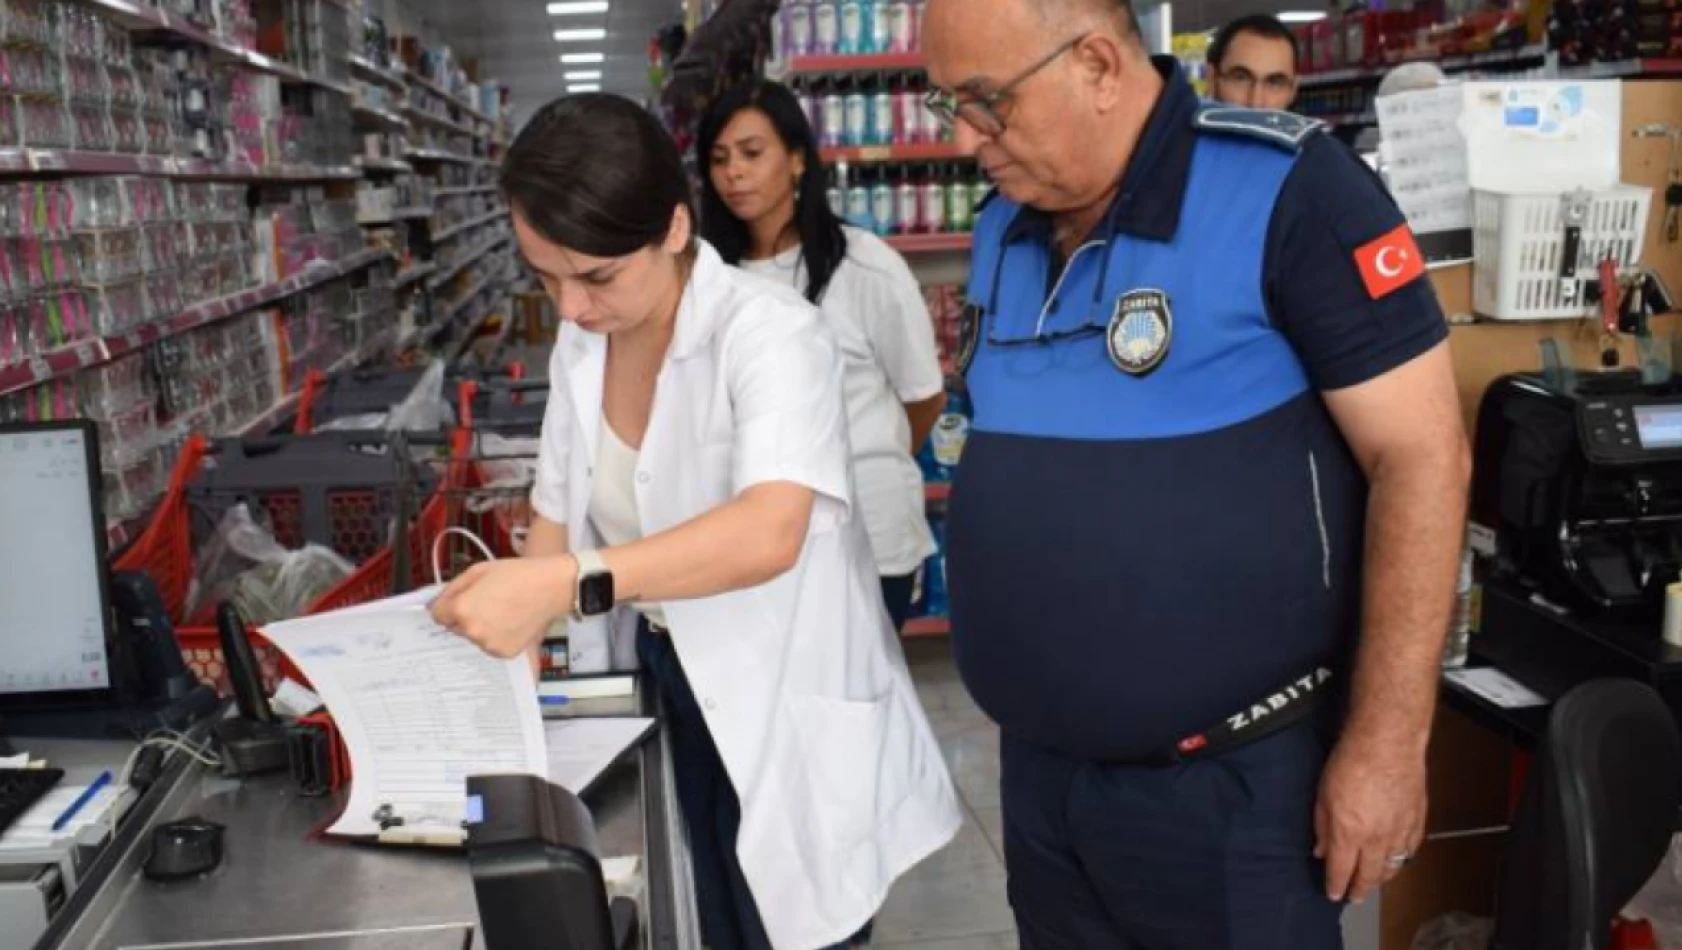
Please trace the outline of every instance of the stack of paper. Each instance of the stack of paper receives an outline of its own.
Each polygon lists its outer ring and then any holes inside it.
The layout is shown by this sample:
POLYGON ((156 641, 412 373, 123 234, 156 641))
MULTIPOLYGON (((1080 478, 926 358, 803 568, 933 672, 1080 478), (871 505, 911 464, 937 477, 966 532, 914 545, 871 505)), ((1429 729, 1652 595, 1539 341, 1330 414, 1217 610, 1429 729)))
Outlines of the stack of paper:
POLYGON ((471 775, 520 773, 544 776, 581 795, 654 725, 647 719, 574 720, 544 724, 529 664, 524 658, 499 661, 433 621, 425 606, 434 592, 423 591, 386 601, 266 627, 262 633, 306 675, 337 724, 350 758, 353 777, 348 805, 329 833, 399 842, 448 845, 461 842, 467 809, 466 778, 471 775))

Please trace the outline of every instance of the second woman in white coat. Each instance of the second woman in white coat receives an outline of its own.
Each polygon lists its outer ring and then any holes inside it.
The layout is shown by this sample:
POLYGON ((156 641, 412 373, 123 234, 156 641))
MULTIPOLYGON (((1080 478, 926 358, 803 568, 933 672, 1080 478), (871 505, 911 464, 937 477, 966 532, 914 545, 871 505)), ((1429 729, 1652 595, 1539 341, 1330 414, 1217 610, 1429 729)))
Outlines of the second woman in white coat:
POLYGON ((896 628, 903 626, 911 603, 916 568, 936 549, 926 516, 923 476, 913 457, 931 433, 946 400, 930 315, 915 279, 901 256, 873 233, 842 224, 825 198, 825 173, 812 130, 795 95, 782 84, 758 80, 728 91, 709 109, 697 136, 698 159, 707 172, 702 193, 702 233, 727 262, 791 287, 822 310, 825 325, 840 347, 857 500, 869 533, 886 604, 896 628))
POLYGON ((432 605, 436 618, 499 657, 534 649, 550 622, 567 613, 573 668, 587 672, 630 657, 611 629, 614 614, 636 613, 636 650, 659 690, 696 877, 705 940, 712 950, 813 950, 846 942, 875 914, 894 879, 951 839, 961 823, 949 776, 884 613, 868 543, 851 490, 840 358, 817 313, 797 293, 728 268, 708 244, 695 239, 688 184, 676 146, 649 113, 627 99, 596 94, 562 98, 540 109, 511 145, 500 175, 522 257, 542 282, 565 324, 554 351, 533 504, 536 513, 524 557, 476 566, 451 584, 432 605))

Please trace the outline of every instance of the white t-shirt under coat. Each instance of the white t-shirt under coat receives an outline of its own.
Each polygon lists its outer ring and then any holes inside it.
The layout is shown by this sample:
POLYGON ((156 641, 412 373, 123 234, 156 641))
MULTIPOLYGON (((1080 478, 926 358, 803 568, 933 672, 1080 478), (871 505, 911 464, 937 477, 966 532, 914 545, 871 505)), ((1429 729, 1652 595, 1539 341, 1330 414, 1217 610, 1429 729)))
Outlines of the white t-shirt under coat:
MULTIPOLYGON (((844 360, 844 388, 856 492, 880 575, 897 576, 913 572, 936 549, 927 523, 923 476, 909 450, 910 430, 903 404, 930 399, 945 389, 932 324, 922 292, 902 257, 873 233, 846 226, 847 253, 830 280, 819 306, 844 360)), ((801 248, 795 247, 770 259, 741 262, 741 269, 794 287, 804 295, 807 279, 801 248)))

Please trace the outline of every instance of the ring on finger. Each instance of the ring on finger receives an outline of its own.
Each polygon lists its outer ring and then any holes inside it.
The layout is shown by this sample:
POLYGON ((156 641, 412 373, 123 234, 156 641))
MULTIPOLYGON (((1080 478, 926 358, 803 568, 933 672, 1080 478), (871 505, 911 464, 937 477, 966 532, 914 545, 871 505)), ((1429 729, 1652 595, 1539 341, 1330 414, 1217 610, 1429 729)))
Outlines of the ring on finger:
POLYGON ((1389 869, 1393 871, 1398 871, 1404 868, 1411 860, 1413 856, 1410 852, 1403 852, 1393 853, 1386 859, 1386 864, 1389 869))

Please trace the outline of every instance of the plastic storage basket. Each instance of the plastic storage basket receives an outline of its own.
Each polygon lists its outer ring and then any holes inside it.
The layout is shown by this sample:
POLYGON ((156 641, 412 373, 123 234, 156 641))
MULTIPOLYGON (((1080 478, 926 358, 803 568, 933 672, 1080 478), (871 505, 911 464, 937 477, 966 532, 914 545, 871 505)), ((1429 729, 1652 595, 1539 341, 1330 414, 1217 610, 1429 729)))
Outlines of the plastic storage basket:
POLYGON ((1595 308, 1582 293, 1581 280, 1595 279, 1597 264, 1610 257, 1622 268, 1637 267, 1641 257, 1652 194, 1650 189, 1624 185, 1593 192, 1581 233, 1576 297, 1568 298, 1562 287, 1560 271, 1566 242, 1565 200, 1562 194, 1514 194, 1483 190, 1474 191, 1474 309, 1479 315, 1506 320, 1578 318, 1594 314, 1595 308))

